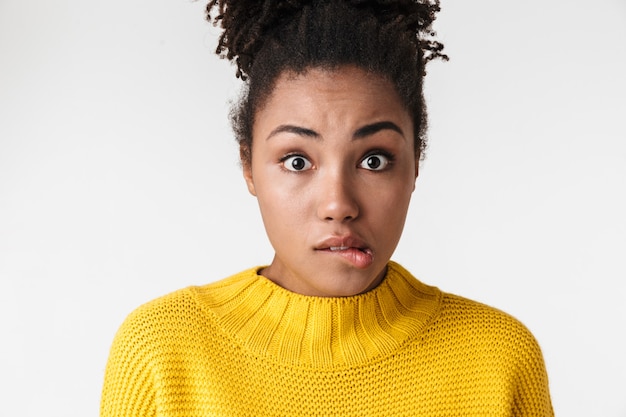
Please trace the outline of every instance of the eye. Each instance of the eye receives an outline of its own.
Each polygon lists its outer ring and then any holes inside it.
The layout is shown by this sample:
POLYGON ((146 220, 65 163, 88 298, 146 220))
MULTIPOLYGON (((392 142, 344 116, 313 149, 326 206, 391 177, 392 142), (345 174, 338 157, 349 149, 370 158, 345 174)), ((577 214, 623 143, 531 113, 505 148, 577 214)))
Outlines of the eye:
POLYGON ((391 160, 390 156, 378 153, 368 155, 363 159, 359 165, 362 168, 369 170, 376 171, 380 171, 385 169, 390 164, 391 160))
POLYGON ((310 161, 304 157, 300 155, 291 155, 293 156, 288 156, 283 159, 282 163, 285 169, 296 172, 311 169, 312 165, 310 161))

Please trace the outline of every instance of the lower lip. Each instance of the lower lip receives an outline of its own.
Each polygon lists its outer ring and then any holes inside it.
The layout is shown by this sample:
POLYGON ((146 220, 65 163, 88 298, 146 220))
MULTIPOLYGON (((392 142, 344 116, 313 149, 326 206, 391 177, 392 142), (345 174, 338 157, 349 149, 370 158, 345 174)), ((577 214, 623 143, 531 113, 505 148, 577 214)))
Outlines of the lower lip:
POLYGON ((319 251, 333 255, 338 256, 346 260, 354 266, 360 269, 364 269, 368 267, 372 264, 373 260, 373 253, 369 250, 363 251, 359 249, 355 248, 347 248, 349 249, 332 251, 329 249, 323 249, 319 251))

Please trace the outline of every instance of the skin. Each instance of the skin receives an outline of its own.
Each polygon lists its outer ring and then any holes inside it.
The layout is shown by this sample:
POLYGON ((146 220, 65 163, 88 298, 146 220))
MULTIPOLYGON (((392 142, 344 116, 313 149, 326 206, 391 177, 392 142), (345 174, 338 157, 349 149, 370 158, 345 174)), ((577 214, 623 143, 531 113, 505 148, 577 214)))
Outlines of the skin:
POLYGON ((303 74, 283 73, 279 78, 271 95, 255 115, 251 162, 244 165, 243 173, 250 193, 257 198, 267 234, 275 252, 274 261, 260 273, 287 290, 304 295, 330 297, 357 295, 376 287, 384 277, 386 266, 400 239, 418 172, 418 162, 414 151, 413 122, 390 82, 379 76, 351 66, 331 70, 312 68, 303 74))

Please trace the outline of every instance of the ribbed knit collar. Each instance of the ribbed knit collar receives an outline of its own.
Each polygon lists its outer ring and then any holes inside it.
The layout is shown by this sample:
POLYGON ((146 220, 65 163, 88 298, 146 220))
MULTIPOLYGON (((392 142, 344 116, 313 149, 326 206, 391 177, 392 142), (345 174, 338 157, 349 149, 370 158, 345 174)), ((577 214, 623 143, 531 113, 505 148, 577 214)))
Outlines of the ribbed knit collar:
POLYGON ((441 294, 438 289, 424 285, 398 264, 390 261, 385 279, 378 287, 366 293, 354 296, 333 298, 305 296, 288 291, 262 276, 258 275, 259 268, 253 268, 218 282, 193 289, 201 306, 209 311, 228 335, 256 356, 270 357, 281 363, 318 368, 333 368, 356 365, 394 353, 409 339, 418 335, 430 319, 439 309, 441 294))

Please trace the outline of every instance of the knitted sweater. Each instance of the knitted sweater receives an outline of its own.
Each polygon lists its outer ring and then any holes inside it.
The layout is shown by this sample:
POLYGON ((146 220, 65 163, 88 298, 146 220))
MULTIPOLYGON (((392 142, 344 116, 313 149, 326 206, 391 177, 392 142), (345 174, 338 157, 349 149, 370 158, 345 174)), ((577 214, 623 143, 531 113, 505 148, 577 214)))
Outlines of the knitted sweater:
POLYGON ((142 416, 182 417, 233 416, 455 416, 461 417, 530 416, 553 416, 547 378, 540 349, 530 332, 515 319, 497 310, 422 284, 396 263, 390 262, 385 280, 372 291, 351 297, 327 298, 304 296, 290 292, 257 274, 258 268, 248 270, 216 283, 183 289, 144 305, 130 315, 116 335, 107 365, 101 407, 101 417, 142 416))

